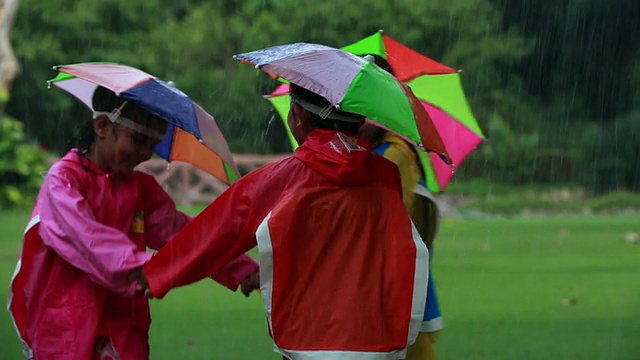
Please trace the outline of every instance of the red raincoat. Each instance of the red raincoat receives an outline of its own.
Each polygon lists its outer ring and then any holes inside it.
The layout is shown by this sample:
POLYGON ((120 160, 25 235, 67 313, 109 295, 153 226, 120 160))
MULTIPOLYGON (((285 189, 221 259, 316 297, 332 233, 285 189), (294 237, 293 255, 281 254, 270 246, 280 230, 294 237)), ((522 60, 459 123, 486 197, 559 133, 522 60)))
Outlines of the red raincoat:
POLYGON ((399 359, 404 356, 405 348, 415 340, 423 317, 428 275, 428 251, 411 223, 402 202, 400 181, 396 165, 371 152, 365 140, 354 148, 343 134, 334 131, 314 130, 292 157, 267 165, 245 176, 226 191, 189 224, 144 267, 152 295, 161 298, 172 288, 194 282, 219 269, 227 262, 257 245, 260 253, 261 290, 276 351, 291 359, 399 359))
MULTIPOLYGON (((37 200, 31 220, 25 232, 23 248, 11 283, 8 305, 26 356, 37 360, 58 359, 70 360, 77 359, 86 360, 92 358, 95 348, 118 359, 145 359, 149 357, 148 336, 150 320, 148 301, 140 296, 133 297, 133 286, 127 285, 126 278, 132 270, 143 265, 152 255, 146 248, 159 249, 191 219, 176 209, 175 204, 152 176, 137 171, 115 183, 110 175, 103 172, 93 163, 71 151, 48 172, 37 200)), ((257 264, 246 255, 237 259, 213 278, 235 291, 241 279, 257 269, 257 264)))

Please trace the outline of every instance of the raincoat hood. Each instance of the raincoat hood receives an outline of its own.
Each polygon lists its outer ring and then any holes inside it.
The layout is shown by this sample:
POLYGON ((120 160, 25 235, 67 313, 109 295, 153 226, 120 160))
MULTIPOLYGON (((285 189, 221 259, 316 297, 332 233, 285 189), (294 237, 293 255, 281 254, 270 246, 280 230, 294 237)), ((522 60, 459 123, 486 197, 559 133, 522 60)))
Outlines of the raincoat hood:
POLYGON ((366 163, 372 155, 370 143, 365 139, 355 139, 344 133, 332 130, 314 130, 307 137, 302 145, 297 148, 294 156, 310 168, 324 176, 333 182, 346 185, 356 185, 366 183, 368 177, 366 163))

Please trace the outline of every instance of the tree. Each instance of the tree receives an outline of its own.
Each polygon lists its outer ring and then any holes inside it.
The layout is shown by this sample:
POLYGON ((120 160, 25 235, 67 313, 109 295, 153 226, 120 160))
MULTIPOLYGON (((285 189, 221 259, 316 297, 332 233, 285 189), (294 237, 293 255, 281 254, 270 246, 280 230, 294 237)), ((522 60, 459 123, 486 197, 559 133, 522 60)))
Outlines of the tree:
POLYGON ((14 20, 18 7, 18 0, 6 0, 0 3, 0 119, 4 118, 4 107, 9 98, 9 94, 12 83, 19 70, 19 66, 14 54, 11 46, 10 35, 14 20))
POLYGON ((17 80, 12 99, 8 107, 8 112, 25 122, 27 132, 35 137, 46 147, 62 150, 76 125, 89 115, 79 102, 58 90, 47 90, 46 81, 56 75, 51 66, 67 63, 89 61, 113 61, 126 63, 154 73, 161 66, 160 59, 147 41, 150 31, 161 27, 163 22, 174 16, 173 9, 164 6, 163 2, 152 0, 142 0, 129 3, 114 0, 96 1, 83 1, 72 4, 59 0, 46 1, 23 0, 23 6, 17 17, 14 34, 17 55, 23 66, 23 70, 17 80))
POLYGON ((40 171, 44 170, 44 160, 43 155, 36 146, 25 141, 23 129, 23 124, 11 118, 5 116, 4 111, 5 105, 9 98, 9 94, 14 79, 19 71, 19 67, 11 47, 10 36, 11 31, 18 6, 18 0, 6 0, 0 3, 0 209, 10 208, 16 206, 21 206, 30 204, 41 183, 40 171))
POLYGON ((628 75, 640 53, 637 44, 640 40, 640 3, 636 0, 619 0, 612 2, 597 0, 529 0, 522 1, 492 0, 503 9, 503 29, 515 28, 536 40, 534 51, 514 69, 525 81, 527 88, 547 105, 560 106, 555 100, 559 97, 579 98, 585 101, 578 101, 587 111, 588 116, 576 118, 585 120, 612 121, 619 115, 630 110, 633 105, 630 98, 632 83, 628 75))
POLYGON ((37 146, 26 139, 23 129, 25 124, 9 117, 5 117, 0 120, 0 210, 16 207, 26 207, 32 205, 36 195, 42 183, 43 178, 41 174, 45 169, 45 155, 37 146))
POLYGON ((62 148, 61 139, 67 138, 71 128, 86 112, 70 97, 45 88, 44 81, 55 75, 49 66, 62 63, 99 60, 118 61, 139 67, 155 75, 175 81, 180 88, 214 114, 234 151, 264 151, 268 147, 264 140, 265 122, 271 107, 261 97, 275 86, 274 82, 251 67, 237 63, 230 55, 280 43, 298 41, 314 41, 340 47, 369 35, 381 28, 402 42, 436 59, 465 70, 465 87, 470 90, 472 105, 484 127, 488 115, 495 111, 513 111, 507 107, 496 108, 504 94, 519 86, 519 79, 504 75, 501 68, 517 61, 529 51, 529 44, 514 32, 500 33, 500 13, 485 0, 374 2, 359 0, 315 3, 312 7, 288 0, 211 2, 190 0, 177 1, 143 0, 127 4, 114 0, 80 2, 64 14, 60 14, 61 0, 23 0, 25 4, 16 24, 16 52, 25 66, 9 109, 13 115, 26 121, 28 131, 49 147, 62 148))

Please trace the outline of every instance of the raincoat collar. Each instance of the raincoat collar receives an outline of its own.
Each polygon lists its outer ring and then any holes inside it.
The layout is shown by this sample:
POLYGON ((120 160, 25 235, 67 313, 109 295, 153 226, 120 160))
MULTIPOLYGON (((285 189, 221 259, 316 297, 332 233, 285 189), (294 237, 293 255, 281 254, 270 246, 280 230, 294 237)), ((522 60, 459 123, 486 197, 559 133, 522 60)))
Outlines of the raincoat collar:
POLYGON ((90 171, 99 175, 104 175, 108 177, 114 174, 111 172, 105 172, 101 169, 92 160, 85 156, 80 155, 77 148, 74 148, 69 151, 61 160, 65 162, 69 162, 80 166, 84 169, 90 171))
POLYGON ((371 156, 371 144, 366 140, 361 138, 357 139, 348 134, 332 130, 320 130, 316 129, 309 134, 302 145, 297 149, 294 156, 312 169, 336 183, 348 185, 355 185, 365 183, 368 177, 366 163, 367 159, 371 156))

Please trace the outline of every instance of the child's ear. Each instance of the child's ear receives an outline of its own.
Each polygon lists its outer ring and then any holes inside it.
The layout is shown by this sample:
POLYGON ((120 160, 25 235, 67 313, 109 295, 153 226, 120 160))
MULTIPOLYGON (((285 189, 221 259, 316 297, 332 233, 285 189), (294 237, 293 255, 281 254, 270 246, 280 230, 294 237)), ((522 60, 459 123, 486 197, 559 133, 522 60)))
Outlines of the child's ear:
POLYGON ((294 125, 301 128, 306 128, 310 120, 310 118, 309 114, 302 106, 297 103, 294 103, 292 109, 295 113, 295 123, 294 125))
POLYGON ((106 115, 98 115, 94 120, 94 130, 98 138, 106 138, 108 130, 109 130, 112 124, 112 123, 106 115))

